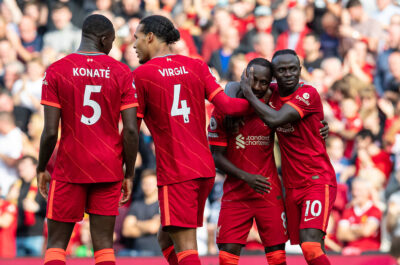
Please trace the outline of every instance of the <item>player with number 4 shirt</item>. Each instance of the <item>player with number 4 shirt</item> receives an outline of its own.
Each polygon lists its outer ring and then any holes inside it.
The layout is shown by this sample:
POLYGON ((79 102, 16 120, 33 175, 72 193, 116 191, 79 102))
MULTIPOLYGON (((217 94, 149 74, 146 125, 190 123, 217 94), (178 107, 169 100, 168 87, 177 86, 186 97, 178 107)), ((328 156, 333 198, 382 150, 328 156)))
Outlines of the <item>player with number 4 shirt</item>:
POLYGON ((213 186, 215 174, 215 168, 213 160, 208 144, 206 132, 205 98, 215 104, 222 112, 232 115, 241 115, 250 110, 248 102, 243 99, 234 99, 226 96, 205 62, 180 55, 170 54, 170 45, 180 39, 179 32, 167 18, 155 15, 142 19, 135 32, 135 47, 141 66, 134 70, 133 75, 139 103, 138 117, 143 118, 153 137, 155 146, 158 184, 162 228, 160 232, 159 241, 164 254, 170 264, 200 264, 197 251, 196 236, 196 228, 203 225, 203 213, 207 197, 213 186))

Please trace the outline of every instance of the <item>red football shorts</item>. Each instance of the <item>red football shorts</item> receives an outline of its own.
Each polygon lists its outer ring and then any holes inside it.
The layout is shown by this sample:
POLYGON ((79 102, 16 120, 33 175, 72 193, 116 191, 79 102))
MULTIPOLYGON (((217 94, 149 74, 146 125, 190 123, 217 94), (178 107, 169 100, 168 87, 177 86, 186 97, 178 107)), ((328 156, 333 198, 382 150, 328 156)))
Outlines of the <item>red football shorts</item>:
POLYGON ((336 186, 332 186, 320 184, 317 184, 297 189, 291 188, 286 188, 286 198, 285 202, 286 208, 289 237, 292 245, 300 243, 299 233, 300 229, 311 228, 322 230, 325 234, 330 213, 336 197, 336 186))
POLYGON ((218 223, 216 243, 221 244, 233 243, 245 245, 246 244, 249 232, 253 224, 253 220, 255 220, 260 237, 265 248, 266 247, 273 246, 285 243, 288 239, 286 228, 286 220, 283 200, 280 199, 281 205, 265 205, 265 207, 254 207, 255 204, 259 205, 261 203, 243 202, 234 201, 230 202, 222 202, 218 223))
POLYGON ((191 228, 201 227, 203 225, 204 211, 206 200, 213 186, 215 178, 200 178, 178 183, 161 186, 158 187, 158 194, 161 216, 161 221, 162 227, 173 226, 191 228))
POLYGON ((94 183, 83 184, 63 182, 58 180, 51 180, 47 206, 47 218, 57 221, 66 222, 77 222, 82 220, 84 213, 111 216, 118 215, 118 206, 121 193, 122 182, 94 183))

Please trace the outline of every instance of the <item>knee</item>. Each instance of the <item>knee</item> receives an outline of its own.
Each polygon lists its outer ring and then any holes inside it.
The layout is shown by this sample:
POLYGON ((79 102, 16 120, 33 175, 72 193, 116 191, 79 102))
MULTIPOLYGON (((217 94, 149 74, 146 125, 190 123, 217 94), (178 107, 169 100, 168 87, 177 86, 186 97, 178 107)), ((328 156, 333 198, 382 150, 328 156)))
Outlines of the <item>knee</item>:
POLYGON ((321 243, 317 242, 304 242, 301 244, 301 248, 306 261, 310 261, 315 259, 323 255, 324 255, 324 253, 321 246, 321 243))
POLYGON ((317 242, 322 243, 324 235, 324 232, 318 229, 313 229, 309 228, 311 229, 301 229, 300 232, 300 241, 303 242, 317 242))
POLYGON ((265 247, 265 253, 268 253, 280 250, 285 250, 285 244, 280 244, 278 245, 271 246, 269 247, 265 247))
POLYGON ((241 252, 242 245, 238 244, 218 244, 218 247, 220 251, 224 251, 235 255, 240 256, 240 252, 241 252))

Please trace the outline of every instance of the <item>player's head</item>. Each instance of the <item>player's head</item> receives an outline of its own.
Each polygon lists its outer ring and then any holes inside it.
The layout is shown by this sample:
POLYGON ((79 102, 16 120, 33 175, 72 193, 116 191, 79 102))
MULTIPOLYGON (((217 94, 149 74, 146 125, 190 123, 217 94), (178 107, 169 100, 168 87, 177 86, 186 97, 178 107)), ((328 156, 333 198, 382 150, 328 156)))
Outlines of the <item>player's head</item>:
POLYGON ((96 14, 87 17, 84 21, 82 28, 82 41, 93 42, 100 53, 101 52, 108 54, 112 48, 112 44, 115 38, 115 31, 112 23, 109 19, 102 15, 96 14))
POLYGON ((150 60, 159 49, 175 42, 180 39, 180 34, 171 21, 167 18, 163 16, 157 15, 154 15, 143 18, 140 22, 138 26, 134 35, 135 39, 134 47, 138 56, 140 64, 142 64, 150 60))
POLYGON ((298 86, 301 70, 300 61, 295 51, 288 49, 283 49, 285 50, 280 50, 274 53, 271 63, 272 65, 273 74, 277 81, 279 88, 288 91, 294 90, 298 86))
POLYGON ((246 68, 246 72, 249 73, 251 68, 253 68, 254 82, 252 89, 254 93, 258 98, 262 98, 265 94, 268 89, 272 79, 271 64, 269 61, 263 58, 255 58, 249 62, 246 68))

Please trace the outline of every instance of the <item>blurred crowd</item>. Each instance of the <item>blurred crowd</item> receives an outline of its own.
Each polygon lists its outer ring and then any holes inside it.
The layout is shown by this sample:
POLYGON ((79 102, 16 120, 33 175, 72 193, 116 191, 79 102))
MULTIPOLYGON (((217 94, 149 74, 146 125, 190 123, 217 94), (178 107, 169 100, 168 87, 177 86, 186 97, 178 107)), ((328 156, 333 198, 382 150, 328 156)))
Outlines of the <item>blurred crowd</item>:
MULTIPOLYGON (((132 70, 140 65, 133 47, 133 34, 141 18, 149 14, 161 14, 173 20, 181 35, 181 40, 171 46, 173 52, 204 60, 208 63, 222 86, 231 81, 239 81, 243 70, 251 58, 262 57, 270 60, 275 50, 290 48, 296 51, 302 62, 302 80, 317 87, 323 101, 325 118, 329 123, 331 133, 327 141, 327 150, 337 175, 338 194, 330 220, 326 242, 327 250, 347 255, 356 255, 371 251, 391 251, 394 256, 400 256, 400 40, 400 1, 390 0, 110 0, 68 1, 4 0, 0 2, 0 257, 38 256, 43 253, 46 236, 46 202, 38 192, 35 175, 40 137, 43 126, 43 108, 40 104, 42 80, 46 69, 50 64, 77 49, 80 39, 80 27, 86 14, 97 13, 107 16, 114 24, 117 37, 110 55, 128 65, 132 70)), ((151 136, 144 124, 140 133, 140 151, 136 165, 136 178, 132 201, 120 209, 115 231, 115 248, 120 256, 145 256, 160 255, 156 234, 160 224, 155 169, 154 148, 151 136)), ((204 226, 198 230, 199 254, 217 254, 215 238, 224 174, 217 173, 216 183, 207 203, 204 226)), ((87 217, 75 227, 68 251, 71 256, 84 257, 93 255, 87 217)), ((248 238, 247 251, 262 250, 255 224, 248 238)), ((206 101, 209 116, 214 107, 206 101)))

